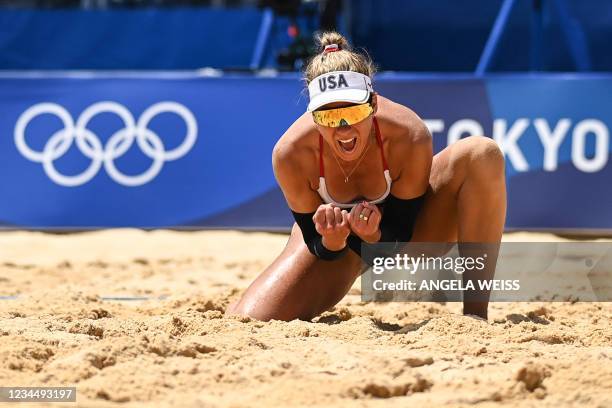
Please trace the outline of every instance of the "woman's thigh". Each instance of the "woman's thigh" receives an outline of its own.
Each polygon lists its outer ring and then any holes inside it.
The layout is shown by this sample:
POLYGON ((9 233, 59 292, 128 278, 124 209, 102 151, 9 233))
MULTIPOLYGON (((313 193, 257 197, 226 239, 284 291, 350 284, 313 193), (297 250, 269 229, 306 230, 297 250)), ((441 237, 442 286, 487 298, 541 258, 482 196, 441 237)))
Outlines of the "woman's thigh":
POLYGON ((506 196, 503 155, 494 141, 488 137, 472 136, 460 140, 444 149, 434 157, 425 202, 417 220, 412 240, 423 242, 500 242, 505 218, 506 196))
POLYGON ((332 261, 320 260, 310 252, 304 242, 300 228, 294 223, 287 245, 269 267, 264 270, 249 287, 238 302, 229 307, 227 313, 247 315, 260 320, 278 319, 276 320, 310 319, 329 309, 342 299, 361 272, 362 266, 360 258, 350 250, 342 258, 332 261))
POLYGON ((447 147, 434 156, 430 173, 429 185, 422 208, 419 213, 411 241, 418 242, 456 242, 458 233, 458 223, 457 194, 460 187, 460 169, 456 144, 447 147))

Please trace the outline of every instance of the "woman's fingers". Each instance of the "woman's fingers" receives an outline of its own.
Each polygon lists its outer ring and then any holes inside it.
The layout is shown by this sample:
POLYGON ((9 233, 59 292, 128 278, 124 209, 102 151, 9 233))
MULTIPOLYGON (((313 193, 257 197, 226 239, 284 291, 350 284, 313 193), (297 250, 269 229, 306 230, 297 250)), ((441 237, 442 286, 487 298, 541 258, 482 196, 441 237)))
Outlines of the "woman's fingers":
POLYGON ((328 204, 323 204, 318 208, 313 217, 313 221, 318 232, 323 235, 327 235, 337 230, 340 230, 344 228, 348 228, 348 220, 349 216, 348 212, 332 205, 328 204))
POLYGON ((376 213, 380 214, 380 211, 377 205, 366 202, 364 203, 364 207, 368 209, 372 213, 376 213))
POLYGON ((364 216, 367 217, 367 224, 375 227, 379 227, 378 226, 382 217, 382 215, 378 207, 378 206, 365 202, 364 206, 369 212, 364 216))
POLYGON ((350 228, 359 235, 371 235, 378 230, 382 215, 377 206, 364 201, 355 206, 350 212, 348 218, 350 228))
POLYGON ((328 229, 329 229, 333 228, 335 224, 334 215, 334 208, 330 206, 325 207, 326 225, 328 229))
POLYGON ((322 205, 318 207, 318 208, 313 217, 313 221, 315 224, 316 230, 322 235, 325 230, 329 229, 329 225, 328 221, 330 218, 327 211, 331 209, 328 205, 322 205))
POLYGON ((343 210, 341 211, 342 223, 342 227, 348 227, 350 223, 349 218, 349 212, 345 210, 343 210))
POLYGON ((342 224, 342 211, 339 207, 335 207, 333 208, 334 214, 334 226, 338 226, 342 224))
POLYGON ((368 225, 373 227, 374 228, 378 228, 379 225, 381 220, 381 213, 378 211, 372 211, 369 217, 368 221, 368 225))
POLYGON ((361 211, 359 219, 365 223, 367 223, 372 212, 371 210, 365 207, 361 211))
POLYGON ((356 213, 354 217, 356 221, 357 225, 368 225, 370 217, 373 211, 370 204, 366 202, 362 202, 357 206, 355 208, 356 213))
POLYGON ((317 231, 322 234, 328 235, 346 229, 350 231, 351 229, 357 233, 362 234, 369 234, 375 231, 379 226, 381 218, 381 213, 377 206, 366 202, 361 202, 349 211, 334 206, 329 204, 324 204, 319 207, 313 217, 317 231))
POLYGON ((359 221, 359 213, 360 215, 362 208, 363 210, 363 204, 361 203, 360 202, 357 206, 353 207, 350 213, 351 215, 350 220, 351 218, 351 222, 353 225, 357 225, 359 221))
POLYGON ((320 206, 315 213, 313 217, 313 222, 314 222, 316 226, 320 226, 324 225, 325 221, 325 209, 320 206))

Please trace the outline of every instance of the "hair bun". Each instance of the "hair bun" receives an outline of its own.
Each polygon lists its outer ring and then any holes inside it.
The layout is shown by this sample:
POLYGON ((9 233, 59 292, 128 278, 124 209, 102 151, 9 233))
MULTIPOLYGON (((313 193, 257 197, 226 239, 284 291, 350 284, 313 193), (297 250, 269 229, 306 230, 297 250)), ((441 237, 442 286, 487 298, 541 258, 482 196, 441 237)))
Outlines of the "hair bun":
POLYGON ((310 58, 304 69, 304 77, 306 84, 310 83, 313 79, 325 73, 337 71, 351 71, 360 73, 371 78, 375 72, 376 68, 366 51, 361 52, 353 50, 351 46, 344 36, 336 32, 318 32, 315 37, 315 42, 318 47, 318 52, 310 58))
POLYGON ((341 50, 346 50, 350 51, 351 49, 350 45, 344 36, 336 32, 323 32, 318 35, 316 39, 318 44, 320 45, 320 51, 321 53, 325 51, 326 47, 333 45, 335 45, 341 50))

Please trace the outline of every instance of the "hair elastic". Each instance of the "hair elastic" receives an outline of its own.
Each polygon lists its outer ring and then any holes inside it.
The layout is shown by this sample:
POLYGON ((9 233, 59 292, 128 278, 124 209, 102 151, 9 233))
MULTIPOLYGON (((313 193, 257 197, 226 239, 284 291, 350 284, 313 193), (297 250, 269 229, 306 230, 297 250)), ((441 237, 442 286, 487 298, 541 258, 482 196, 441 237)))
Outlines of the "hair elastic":
POLYGON ((323 52, 326 53, 340 51, 340 47, 336 44, 328 44, 330 45, 326 45, 323 52))

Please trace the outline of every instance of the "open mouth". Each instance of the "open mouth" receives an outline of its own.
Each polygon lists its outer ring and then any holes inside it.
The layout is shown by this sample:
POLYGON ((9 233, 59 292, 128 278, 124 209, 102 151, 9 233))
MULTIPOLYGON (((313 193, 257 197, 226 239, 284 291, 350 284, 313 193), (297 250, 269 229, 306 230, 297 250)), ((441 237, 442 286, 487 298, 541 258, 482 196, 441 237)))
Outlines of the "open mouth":
POLYGON ((356 137, 348 139, 341 139, 337 141, 340 146, 341 150, 347 153, 351 152, 355 149, 356 145, 356 137))

